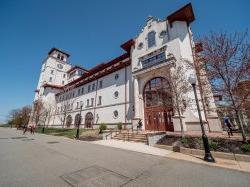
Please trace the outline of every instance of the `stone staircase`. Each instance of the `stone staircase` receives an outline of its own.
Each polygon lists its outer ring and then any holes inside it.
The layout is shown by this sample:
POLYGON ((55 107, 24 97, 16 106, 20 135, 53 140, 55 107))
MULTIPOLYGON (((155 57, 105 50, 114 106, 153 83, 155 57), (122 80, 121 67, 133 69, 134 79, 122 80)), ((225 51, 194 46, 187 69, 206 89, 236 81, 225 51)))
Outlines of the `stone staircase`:
POLYGON ((130 132, 122 131, 124 132, 120 132, 112 137, 112 139, 127 141, 140 142, 145 144, 149 143, 147 142, 147 138, 146 134, 134 132, 130 132))

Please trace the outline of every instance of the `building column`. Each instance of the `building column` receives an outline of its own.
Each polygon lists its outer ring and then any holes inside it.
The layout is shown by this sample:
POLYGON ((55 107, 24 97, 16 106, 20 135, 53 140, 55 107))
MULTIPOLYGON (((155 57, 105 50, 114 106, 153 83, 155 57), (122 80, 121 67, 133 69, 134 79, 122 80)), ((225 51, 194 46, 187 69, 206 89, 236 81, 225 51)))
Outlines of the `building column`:
POLYGON ((138 118, 140 117, 139 108, 139 96, 138 98, 139 94, 139 89, 138 78, 136 77, 134 77, 134 118, 138 118))

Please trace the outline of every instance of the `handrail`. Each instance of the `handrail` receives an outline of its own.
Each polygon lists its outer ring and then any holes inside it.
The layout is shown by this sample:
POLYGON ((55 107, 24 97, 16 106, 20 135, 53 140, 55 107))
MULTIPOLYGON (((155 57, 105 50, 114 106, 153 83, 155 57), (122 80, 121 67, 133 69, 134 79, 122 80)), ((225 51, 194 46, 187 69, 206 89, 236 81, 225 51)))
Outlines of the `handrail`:
POLYGON ((112 135, 113 131, 111 129, 111 132, 109 134, 105 135, 105 139, 107 140, 107 138, 110 134, 111 135, 111 139, 112 139, 112 135))
POLYGON ((111 132, 106 135, 105 134, 105 138, 107 141, 107 137, 111 135, 111 139, 114 137, 112 136, 114 131, 115 132, 116 132, 115 136, 117 134, 117 130, 113 131, 111 128, 111 132))

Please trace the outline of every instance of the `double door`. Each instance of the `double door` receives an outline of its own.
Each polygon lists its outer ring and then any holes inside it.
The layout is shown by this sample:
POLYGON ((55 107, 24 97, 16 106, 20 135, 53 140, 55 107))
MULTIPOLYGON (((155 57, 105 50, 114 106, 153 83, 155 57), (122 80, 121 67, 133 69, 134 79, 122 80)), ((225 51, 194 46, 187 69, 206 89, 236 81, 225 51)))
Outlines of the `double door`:
POLYGON ((168 109, 166 109, 163 107, 147 107, 149 108, 145 108, 144 112, 145 120, 145 130, 154 131, 172 131, 174 130, 173 127, 172 117, 173 111, 168 109))

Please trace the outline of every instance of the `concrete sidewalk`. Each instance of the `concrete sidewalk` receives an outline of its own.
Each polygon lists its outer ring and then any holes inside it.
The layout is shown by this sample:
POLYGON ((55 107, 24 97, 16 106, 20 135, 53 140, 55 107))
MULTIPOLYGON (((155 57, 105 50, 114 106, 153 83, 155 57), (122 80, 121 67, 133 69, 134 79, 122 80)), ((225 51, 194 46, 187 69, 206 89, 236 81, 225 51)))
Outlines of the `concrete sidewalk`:
POLYGON ((232 160, 218 158, 214 158, 216 159, 216 163, 209 163, 204 161, 202 157, 203 156, 190 155, 174 152, 167 150, 150 146, 146 145, 142 143, 123 141, 110 139, 112 140, 106 140, 94 141, 93 143, 95 144, 117 148, 127 150, 138 152, 148 154, 165 157, 173 159, 182 160, 183 160, 200 164, 204 164, 209 166, 226 168, 228 169, 232 169, 242 171, 250 172, 250 162, 247 162, 232 160))
POLYGON ((173 152, 171 151, 154 147, 143 144, 144 143, 131 142, 119 140, 110 139, 112 140, 104 140, 94 141, 93 143, 95 144, 107 146, 121 149, 133 151, 142 153, 154 155, 159 156, 166 156, 171 153, 173 152))

